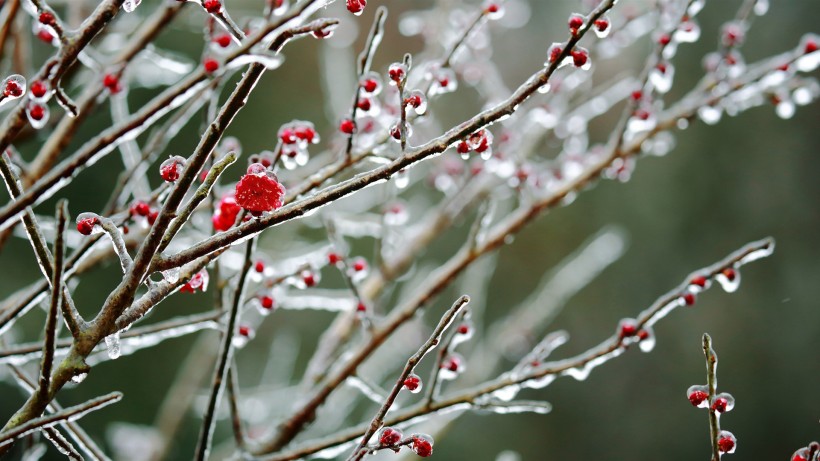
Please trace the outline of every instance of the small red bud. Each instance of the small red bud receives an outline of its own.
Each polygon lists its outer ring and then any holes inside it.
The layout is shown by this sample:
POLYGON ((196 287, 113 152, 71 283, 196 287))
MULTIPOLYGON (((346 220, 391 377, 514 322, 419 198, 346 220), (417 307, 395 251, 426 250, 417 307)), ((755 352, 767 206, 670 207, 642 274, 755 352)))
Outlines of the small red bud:
POLYGON ((339 130, 343 133, 350 135, 354 133, 356 128, 355 123, 351 119, 347 118, 341 121, 339 126, 339 130))
POLYGON ((684 302, 687 306, 691 306, 695 304, 696 300, 696 295, 691 292, 686 291, 683 295, 682 297, 684 301, 684 302))
POLYGON ((45 25, 52 26, 56 25, 56 19, 54 15, 50 12, 46 11, 44 11, 40 13, 39 17, 39 21, 40 23, 45 25))
POLYGON ((214 73, 215 72, 219 69, 219 63, 216 59, 210 58, 205 58, 203 61, 203 66, 206 72, 210 74, 214 73))
POLYGON ((265 295, 267 296, 264 296, 260 299, 260 303, 263 308, 269 310, 273 309, 274 305, 274 299, 270 296, 265 295))
POLYGON ((722 273, 726 278, 730 282, 735 280, 737 273, 735 269, 731 268, 725 268, 722 272, 722 273))
POLYGON ((804 51, 805 55, 806 54, 812 53, 818 50, 818 43, 814 40, 809 39, 805 44, 804 51))
POLYGON ((208 13, 215 14, 219 13, 221 11, 222 5, 220 0, 203 0, 202 5, 208 13))
POLYGON ((48 90, 46 84, 39 80, 32 82, 30 89, 32 95, 37 98, 42 98, 47 94, 48 90))
POLYGON ((258 273, 263 273, 265 268, 265 266, 264 262, 260 261, 257 261, 254 266, 254 270, 258 273))

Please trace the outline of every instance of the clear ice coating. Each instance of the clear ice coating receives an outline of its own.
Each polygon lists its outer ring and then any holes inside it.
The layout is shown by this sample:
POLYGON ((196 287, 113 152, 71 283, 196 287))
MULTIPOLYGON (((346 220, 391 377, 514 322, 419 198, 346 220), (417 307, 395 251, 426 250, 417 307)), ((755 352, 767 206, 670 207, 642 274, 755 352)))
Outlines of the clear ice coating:
POLYGON ((693 406, 700 408, 707 408, 709 405, 709 390, 707 386, 703 385, 693 385, 688 388, 686 394, 687 394, 687 398, 693 406))
POLYGON ((2 85, 2 93, 0 96, 0 107, 10 101, 20 98, 26 91, 26 80, 22 75, 16 74, 12 74, 5 78, 2 85))
POLYGON ((715 278, 722 288, 722 289, 728 293, 732 293, 736 291, 739 287, 740 283, 740 273, 737 269, 729 267, 723 270, 715 276, 715 278))
POLYGON ((119 331, 105 337, 105 340, 108 357, 113 360, 118 359, 121 355, 120 333, 119 331))
POLYGON ((47 123, 49 119, 50 113, 49 109, 47 105, 34 102, 31 103, 26 106, 26 115, 30 125, 35 129, 38 130, 44 127, 47 123))
POLYGON ((135 11, 137 7, 141 4, 142 0, 125 0, 122 5, 123 10, 128 13, 135 11))

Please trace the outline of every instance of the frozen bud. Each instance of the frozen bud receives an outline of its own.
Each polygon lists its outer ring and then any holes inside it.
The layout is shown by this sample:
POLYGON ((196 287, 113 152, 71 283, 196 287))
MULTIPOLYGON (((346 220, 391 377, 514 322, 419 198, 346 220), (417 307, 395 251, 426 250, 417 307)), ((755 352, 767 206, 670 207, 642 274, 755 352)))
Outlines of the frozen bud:
POLYGON ((734 453, 737 443, 736 437, 732 433, 728 431, 722 430, 718 435, 718 443, 717 441, 718 448, 721 453, 734 453))
POLYGON ((401 225, 406 223, 409 216, 406 207, 403 202, 397 202, 390 203, 384 210, 384 221, 386 225, 393 226, 401 225))
POLYGON ((446 68, 435 68, 428 76, 432 81, 431 94, 442 94, 454 91, 457 89, 457 81, 455 73, 452 69, 446 68))
POLYGON ((216 59, 212 58, 205 58, 202 63, 204 69, 208 74, 212 74, 219 70, 219 63, 216 59))
POLYGON ((792 461, 811 461, 810 458, 810 453, 809 449, 804 447, 798 450, 794 453, 790 459, 792 461))
POLYGON ((301 280, 305 287, 311 287, 315 286, 318 282, 317 278, 317 274, 310 270, 305 270, 300 273, 301 280))
POLYGON ((47 84, 45 82, 37 80, 37 81, 32 82, 30 89, 30 94, 33 99, 37 100, 41 100, 45 98, 49 92, 47 84))
POLYGON ((348 11, 352 13, 357 16, 362 14, 366 6, 366 0, 346 0, 346 4, 348 11))
POLYGON ((149 215, 151 211, 149 204, 143 201, 136 201, 129 209, 129 213, 133 216, 135 215, 144 217, 149 215))
POLYGON ((624 319, 620 321, 618 330, 620 338, 626 338, 631 337, 636 335, 638 331, 637 322, 633 319, 624 319))
POLYGON ((242 324, 244 325, 239 325, 236 331, 236 335, 232 338, 233 345, 238 348, 242 348, 251 340, 255 337, 255 330, 251 326, 242 324))
POLYGON ((427 104, 426 98, 423 92, 419 90, 414 90, 409 93, 406 99, 405 97, 404 103, 405 105, 413 108, 417 115, 421 115, 426 112, 427 104))
POLYGON ((708 405, 708 401, 709 395, 707 386, 699 385, 692 385, 687 390, 687 397, 691 404, 696 407, 701 408, 706 408, 708 405))
POLYGON ((254 263, 254 271, 258 273, 264 273, 265 268, 265 264, 264 261, 259 260, 254 263))
POLYGON ((550 47, 548 51, 548 63, 552 63, 556 62, 564 51, 564 43, 553 43, 550 47))
POLYGON ((357 103, 357 108, 362 111, 366 112, 370 111, 372 107, 372 103, 370 99, 366 97, 364 97, 359 99, 357 103))
POLYGON ((336 28, 337 28, 337 24, 332 24, 324 27, 320 29, 315 29, 312 33, 313 38, 322 39, 330 38, 333 34, 336 28))
POLYGON ((735 402, 734 397, 727 393, 721 393, 716 395, 712 403, 711 407, 712 411, 715 411, 719 413, 724 413, 730 411, 734 408, 735 402))
POLYGON ((393 86, 405 80, 407 73, 407 66, 402 63, 394 63, 389 66, 388 71, 388 75, 393 86))
POLYGON ((428 457, 432 455, 433 451, 433 438, 426 434, 412 434, 412 443, 411 448, 418 456, 423 457, 428 457))
POLYGON ((348 118, 345 118, 340 122, 339 129, 343 134, 352 135, 356 130, 356 126, 354 121, 348 118))
POLYGON ((584 48, 580 47, 576 47, 572 50, 571 55, 574 66, 585 70, 589 69, 590 65, 589 56, 589 52, 584 48))
POLYGON ((820 47, 818 47, 818 42, 815 40, 810 38, 805 41, 804 48, 804 53, 807 54, 813 53, 817 51, 820 47))
POLYGON ((724 25, 721 37, 722 41, 725 46, 732 47, 742 44, 745 37, 745 33, 743 27, 739 23, 731 22, 724 25))
POLYGON ((14 74, 5 78, 3 85, 3 99, 16 99, 22 96, 26 90, 26 80, 22 75, 14 74))
POLYGON ((360 81, 360 87, 362 92, 370 94, 377 94, 381 91, 382 87, 381 79, 379 75, 374 72, 369 72, 368 74, 364 75, 360 81))
POLYGON ((186 158, 179 156, 172 156, 161 164, 159 171, 163 180, 167 182, 172 183, 178 180, 186 164, 186 158))
POLYGON ((446 380, 450 380, 454 379, 465 370, 464 358, 459 353, 450 353, 441 363, 439 373, 440 378, 446 380))
POLYGON ((418 375, 414 374, 410 374, 403 382, 403 387, 412 393, 419 393, 422 388, 422 383, 421 379, 418 375))
POLYGON ((705 276, 699 275, 694 277, 690 280, 690 286, 694 286, 698 287, 701 289, 707 288, 708 280, 705 276))
POLYGON ((106 73, 103 78, 103 86, 108 89, 112 93, 117 93, 121 91, 121 87, 120 83, 119 78, 116 74, 106 73))
POLYGON ((483 11, 486 17, 490 20, 497 20, 504 16, 504 11, 503 7, 501 3, 496 1, 491 1, 484 4, 483 11))
POLYGON ((381 430, 379 437, 379 444, 382 446, 392 446, 397 444, 403 438, 403 434, 401 430, 390 427, 386 427, 381 430))
POLYGON ((600 18, 594 21, 594 32, 599 38, 603 38, 607 36, 611 30, 611 21, 607 18, 600 18))
POLYGON ((279 183, 275 174, 266 168, 261 164, 255 163, 249 166, 247 174, 241 178, 235 187, 235 200, 238 205, 253 214, 257 215, 264 212, 268 212, 280 208, 283 204, 283 200, 285 192, 285 188, 279 183))
POLYGON ((657 39, 658 44, 662 46, 667 46, 671 41, 671 36, 667 34, 661 34, 657 39))
POLYGON ((568 21, 568 26, 570 31, 572 35, 577 35, 580 29, 584 24, 584 17, 579 14, 572 14, 568 21))
POLYGON ((87 236, 93 233, 97 233, 101 231, 101 227, 99 225, 99 218, 96 214, 92 213, 81 213, 76 219, 77 230, 82 234, 87 236))
POLYGON ((222 8, 222 4, 221 0, 203 0, 202 3, 203 8, 210 14, 216 14, 220 13, 222 8))
POLYGON ((40 129, 44 127, 48 120, 49 116, 48 106, 34 102, 33 102, 26 105, 26 114, 30 124, 35 129, 40 129))
POLYGON ((218 204, 218 206, 212 219, 212 222, 215 230, 220 231, 225 231, 231 228, 235 224, 238 215, 243 208, 237 204, 235 195, 232 193, 222 197, 218 204))
POLYGON ((233 41, 231 36, 227 33, 216 34, 212 39, 212 42, 217 45, 221 48, 226 48, 230 46, 233 41))
POLYGON ((367 306, 363 301, 359 301, 357 304, 356 308, 356 312, 359 314, 364 314, 368 311, 367 306))
POLYGON ((338 253, 334 252, 330 252, 329 254, 328 252, 328 263, 331 265, 335 265, 339 264, 342 260, 342 256, 338 253))
POLYGON ((319 142, 320 138, 312 122, 306 121, 297 121, 292 121, 294 135, 298 140, 305 144, 315 144, 319 142))
POLYGON ((40 13, 38 20, 41 24, 49 26, 56 26, 56 19, 53 13, 48 11, 44 11, 40 13))
POLYGON ((272 296, 267 295, 265 295, 259 298, 259 300, 260 306, 266 311, 271 311, 274 309, 275 305, 275 301, 272 296))
POLYGON ((690 306, 694 305, 696 301, 696 295, 692 292, 687 290, 683 293, 681 297, 685 305, 690 306))
POLYGON ((194 275, 180 288, 180 292, 193 293, 197 291, 205 292, 207 290, 209 279, 209 275, 206 269, 202 269, 194 275))

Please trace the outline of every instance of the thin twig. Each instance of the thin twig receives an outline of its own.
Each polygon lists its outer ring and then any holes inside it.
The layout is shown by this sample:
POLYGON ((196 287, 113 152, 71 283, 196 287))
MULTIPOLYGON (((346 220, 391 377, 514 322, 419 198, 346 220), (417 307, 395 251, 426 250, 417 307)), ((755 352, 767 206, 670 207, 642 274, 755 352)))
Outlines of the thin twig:
MULTIPOLYGON (((703 350, 706 360, 707 382, 709 398, 707 402, 713 402, 716 394, 717 380, 716 374, 717 360, 717 356, 711 345, 712 341, 710 336, 704 332, 703 339, 703 350)), ((712 448, 712 461, 720 461, 720 451, 718 443, 720 428, 717 411, 713 408, 709 408, 709 414, 710 436, 712 448)))
POLYGON ((67 217, 67 203, 64 199, 57 204, 56 219, 57 223, 54 247, 54 257, 52 269, 52 278, 51 282, 52 288, 50 307, 47 316, 45 330, 45 337, 43 345, 40 377, 37 391, 42 399, 47 398, 49 389, 56 341, 58 309, 62 302, 64 264, 64 235, 67 217))
POLYGON ((407 361, 403 370, 390 393, 385 400, 384 404, 379 409, 367 428, 358 447, 354 449, 347 461, 359 461, 369 452, 366 447, 371 437, 382 427, 384 418, 404 385, 404 382, 427 353, 439 344, 443 335, 459 313, 469 302, 470 298, 465 295, 459 298, 444 314, 428 340, 407 361))

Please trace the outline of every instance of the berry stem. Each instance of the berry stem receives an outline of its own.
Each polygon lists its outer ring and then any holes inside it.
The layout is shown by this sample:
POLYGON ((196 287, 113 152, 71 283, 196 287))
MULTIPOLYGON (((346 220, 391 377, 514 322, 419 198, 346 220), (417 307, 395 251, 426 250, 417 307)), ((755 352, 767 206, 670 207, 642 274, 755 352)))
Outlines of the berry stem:
POLYGON ((710 436, 712 444, 712 461, 719 461, 721 456, 718 443, 718 439, 720 431, 719 418, 716 410, 711 408, 711 404, 716 394, 717 381, 716 370, 718 358, 712 346, 712 339, 708 334, 704 333, 702 341, 704 354, 706 360, 707 382, 710 406, 709 411, 710 436))

